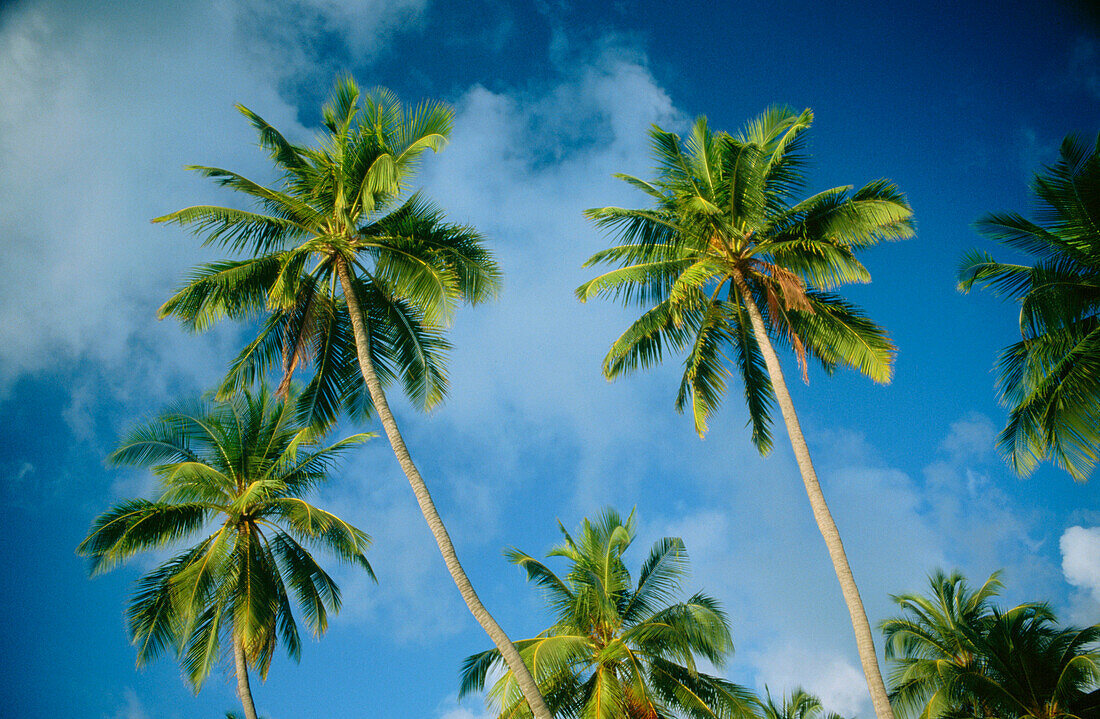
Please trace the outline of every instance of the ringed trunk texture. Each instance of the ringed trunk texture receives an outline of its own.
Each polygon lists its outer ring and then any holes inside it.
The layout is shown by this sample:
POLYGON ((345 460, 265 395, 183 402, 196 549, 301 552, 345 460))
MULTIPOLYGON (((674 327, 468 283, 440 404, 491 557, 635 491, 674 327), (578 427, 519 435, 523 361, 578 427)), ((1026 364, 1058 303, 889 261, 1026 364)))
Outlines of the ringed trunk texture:
POLYGON ((768 336, 762 316, 743 277, 735 275, 734 280, 745 302, 754 334, 763 355, 815 519, 827 546, 850 615, 862 668, 867 682, 874 709, 878 719, 895 719, 879 666, 871 628, 838 531, 821 489, 777 356, 768 336))
POLYGON ((539 690, 536 682, 509 638, 482 603, 458 560, 453 544, 436 508, 426 485, 411 457, 391 411, 371 359, 367 329, 352 283, 345 259, 339 256, 336 260, 338 274, 346 300, 353 329, 361 372, 395 455, 411 486, 424 518, 431 531, 450 574, 469 610, 499 651, 521 690, 536 719, 552 719, 552 715, 539 690))
POLYGON ((258 719, 250 689, 247 664, 243 643, 239 637, 233 636, 233 645, 237 679, 237 692, 243 708, 245 719, 258 719))

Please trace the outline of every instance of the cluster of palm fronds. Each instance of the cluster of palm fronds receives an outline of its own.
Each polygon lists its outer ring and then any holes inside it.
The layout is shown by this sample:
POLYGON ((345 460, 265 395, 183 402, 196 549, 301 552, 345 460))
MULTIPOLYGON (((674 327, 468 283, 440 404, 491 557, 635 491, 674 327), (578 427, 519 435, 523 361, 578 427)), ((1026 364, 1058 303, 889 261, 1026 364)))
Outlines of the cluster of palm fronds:
POLYGON ((1059 161, 1035 176, 1032 188, 1037 200, 1037 223, 1015 213, 994 213, 981 219, 977 228, 986 236, 1034 258, 1035 265, 1003 263, 976 249, 964 256, 960 272, 960 289, 983 285, 1020 305, 1020 340, 1004 350, 998 365, 1000 394, 1005 405, 1010 408, 1009 421, 999 441, 1017 473, 1028 474, 1047 456, 1078 480, 1085 480, 1095 466, 1100 448, 1100 138, 1092 145, 1073 135, 1062 142, 1059 161))
POLYGON ((1059 626, 1049 605, 1042 603, 1026 603, 1005 610, 990 603, 1003 586, 996 572, 975 592, 960 574, 936 573, 931 576, 929 595, 906 594, 893 597, 903 614, 882 623, 888 661, 893 662, 891 702, 904 716, 925 719, 989 719, 1011 717, 1032 717, 1036 719, 1094 719, 1100 716, 1100 624, 1082 628, 1059 626))

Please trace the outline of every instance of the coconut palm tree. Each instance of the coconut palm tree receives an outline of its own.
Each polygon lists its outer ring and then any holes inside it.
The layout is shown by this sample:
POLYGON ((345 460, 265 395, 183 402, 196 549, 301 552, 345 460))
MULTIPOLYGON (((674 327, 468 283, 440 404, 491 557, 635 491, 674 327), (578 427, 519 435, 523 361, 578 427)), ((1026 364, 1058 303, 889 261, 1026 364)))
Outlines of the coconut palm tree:
POLYGON ((1100 687, 1100 624, 1082 628, 1057 626, 1052 612, 1043 604, 1033 611, 994 612, 993 620, 979 643, 984 672, 972 671, 968 676, 971 693, 993 709, 992 716, 1013 719, 1095 719, 1098 715, 1095 693, 1100 687))
POLYGON ((979 233, 1034 258, 1032 265, 999 262, 986 252, 971 249, 961 260, 958 288, 966 293, 977 284, 1020 304, 1020 340, 1003 351, 997 365, 1000 401, 1011 410, 998 443, 1016 473, 1028 475, 1040 461, 1048 457, 1079 481, 1085 481, 1095 465, 1100 444, 1100 136, 1093 145, 1071 134, 1062 141, 1059 161, 1034 176, 1032 190, 1038 200, 1036 223, 1016 213, 992 213, 977 222, 979 233))
POLYGON ((733 370, 741 376, 754 443, 763 454, 770 450, 772 405, 779 405, 817 524, 825 540, 852 619, 860 658, 878 718, 893 719, 877 662, 871 631, 837 528, 823 496, 774 346, 793 349, 805 380, 807 357, 817 358, 828 372, 843 363, 880 382, 889 382, 895 349, 882 329, 870 322, 858 309, 829 290, 845 283, 869 281, 869 273, 853 253, 883 240, 912 236, 911 209, 894 185, 881 179, 852 192, 850 187, 836 187, 802 199, 805 131, 813 120, 809 109, 796 115, 787 107, 774 107, 746 125, 738 136, 712 132, 700 117, 685 140, 654 126, 651 133, 657 176, 652 182, 625 175, 618 176, 650 197, 648 209, 599 208, 586 211, 599 228, 615 236, 620 243, 594 255, 586 265, 609 263, 620 266, 583 284, 576 292, 581 301, 605 294, 646 310, 614 343, 602 364, 608 378, 657 364, 668 350, 688 353, 676 402, 678 411, 690 406, 699 436, 706 432, 708 418, 718 407, 733 370))
POLYGON ((978 645, 993 619, 994 608, 991 603, 1003 587, 998 571, 975 591, 957 571, 948 575, 938 569, 929 578, 928 596, 917 594, 892 595, 903 615, 885 620, 879 626, 884 635, 886 660, 895 663, 890 675, 892 690, 890 696, 893 705, 903 715, 931 719, 960 714, 973 717, 988 716, 989 707, 983 706, 968 690, 968 674, 979 669, 981 659, 978 645))
POLYGON ((765 687, 765 697, 760 703, 762 719, 844 719, 840 715, 832 712, 825 713, 819 698, 797 687, 787 696, 777 702, 765 687))
POLYGON ((500 272, 476 230, 447 222, 442 211, 409 186, 425 151, 443 147, 452 124, 452 110, 440 103, 428 102, 406 109, 391 92, 379 89, 363 94, 350 77, 343 77, 323 109, 324 129, 314 147, 293 144, 255 112, 238 107, 259 132, 259 139, 280 174, 275 186, 262 185, 229 170, 195 166, 197 172, 252 198, 257 212, 214 206, 193 206, 154 220, 191 227, 209 243, 249 256, 200 266, 160 311, 161 316, 175 316, 191 329, 202 330, 223 317, 246 320, 262 318, 257 336, 234 361, 221 392, 231 392, 277 367, 283 375, 282 392, 297 368, 312 360, 315 372, 302 394, 302 419, 327 422, 342 409, 361 419, 376 411, 451 575, 468 608, 516 672, 539 719, 551 717, 509 639, 479 599, 463 569, 427 487, 411 457, 388 402, 384 388, 398 379, 415 406, 426 410, 443 400, 447 385, 443 358, 449 346, 441 331, 459 302, 479 303, 495 294, 500 272))
MULTIPOLYGON (((702 658, 721 668, 733 648, 727 617, 714 599, 701 593, 676 601, 688 569, 688 556, 680 538, 665 538, 655 542, 634 583, 622 557, 636 535, 634 513, 625 518, 608 509, 593 521, 585 519, 576 539, 561 526, 564 541, 546 555, 567 560, 569 569, 563 579, 543 563, 514 548, 506 553, 510 561, 526 569, 527 577, 544 588, 555 622, 536 637, 516 643, 556 717, 650 719, 676 716, 749 719, 755 716, 753 695, 743 687, 699 671, 697 663, 702 658)), ((530 716, 510 669, 494 683, 487 696, 502 718, 530 716)), ((484 689, 489 673, 501 666, 500 652, 490 650, 468 657, 463 665, 460 696, 484 689)))
POLYGON ((172 649, 196 692, 226 651, 233 655, 240 699, 247 719, 257 719, 247 672, 250 665, 264 678, 279 643, 297 661, 301 645, 290 597, 297 601, 309 629, 318 636, 327 629, 328 615, 340 611, 340 589, 313 557, 308 547, 322 547, 342 560, 359 565, 374 576, 364 555, 371 538, 347 522, 306 502, 304 496, 324 480, 334 461, 347 449, 370 436, 361 433, 318 449, 314 430, 296 424, 291 401, 280 400, 263 387, 258 393, 243 392, 222 403, 202 400, 172 407, 148 424, 134 428, 108 460, 116 465, 150 467, 163 490, 158 500, 134 499, 120 502, 94 520, 89 534, 76 551, 90 558, 92 574, 103 572, 140 553, 186 543, 188 547, 141 578, 126 613, 139 667, 172 649))
POLYGON ((998 572, 976 591, 972 591, 961 574, 936 572, 930 578, 929 595, 905 594, 892 597, 902 609, 903 615, 883 621, 887 658, 895 665, 891 673, 891 699, 903 715, 925 719, 1047 719, 1096 716, 1096 692, 1100 685, 1100 625, 1083 629, 1058 627, 1051 607, 1042 603, 1025 603, 1004 611, 990 603, 1002 587, 998 572))

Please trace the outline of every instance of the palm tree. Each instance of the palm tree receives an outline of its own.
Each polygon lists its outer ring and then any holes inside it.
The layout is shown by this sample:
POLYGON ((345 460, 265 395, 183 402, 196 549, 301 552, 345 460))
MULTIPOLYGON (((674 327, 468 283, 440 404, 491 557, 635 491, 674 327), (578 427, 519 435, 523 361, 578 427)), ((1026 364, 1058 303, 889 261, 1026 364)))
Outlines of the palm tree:
POLYGON ((652 198, 650 209, 599 208, 586 211, 587 216, 622 242, 593 256, 586 265, 609 263, 620 266, 591 280, 576 290, 581 301, 604 294, 648 309, 614 343, 602 364, 607 378, 658 364, 666 350, 686 351, 685 369, 675 404, 679 411, 690 405, 698 433, 703 437, 709 415, 718 408, 733 366, 741 376, 755 445, 764 454, 771 449, 771 412, 778 403, 817 523, 825 540, 852 619, 860 658, 878 718, 893 719, 877 662, 870 627, 836 527, 822 493, 773 343, 793 349, 805 380, 807 356, 818 359, 828 372, 843 363, 880 382, 889 382, 895 349, 881 329, 864 317, 858 309, 828 290, 845 283, 869 281, 869 273, 853 253, 883 240, 912 236, 911 210, 895 185, 880 179, 850 193, 851 187, 834 187, 801 200, 804 133, 813 120, 809 109, 796 115, 787 107, 773 107, 751 122, 736 136, 711 132, 705 118, 699 118, 685 141, 654 126, 651 135, 658 176, 650 182, 626 175, 618 176, 652 198))
MULTIPOLYGON (((528 578, 543 587, 554 614, 554 624, 535 637, 516 644, 557 717, 647 719, 681 716, 703 719, 755 717, 753 694, 738 685, 698 670, 697 661, 702 658, 721 668, 733 647, 726 615, 713 598, 701 593, 676 602, 689 561, 681 539, 665 537, 654 544, 634 584, 622 558, 636 536, 633 512, 625 519, 608 509, 593 521, 586 519, 576 540, 559 524, 565 540, 546 556, 564 558, 570 565, 564 580, 541 562, 514 548, 506 553, 510 561, 526 569, 528 578)), ((490 671, 501 668, 499 651, 489 650, 464 660, 460 696, 484 689, 490 671)), ((510 669, 491 687, 488 696, 502 718, 529 716, 510 669)))
POLYGON ((762 719, 844 719, 840 715, 832 712, 824 713, 824 709, 819 699, 800 688, 796 688, 778 703, 771 695, 769 690, 765 689, 765 697, 760 703, 762 719))
POLYGON ((1057 627, 1053 613, 1044 604, 1033 611, 995 612, 993 620, 979 645, 984 661, 984 672, 971 672, 971 691, 994 709, 994 717, 1015 719, 1094 719, 1099 715, 1095 703, 1095 693, 1100 687, 1100 624, 1084 628, 1057 627))
POLYGON ((327 629, 328 615, 340 611, 340 589, 315 560, 306 546, 319 546, 375 575, 364 555, 371 538, 343 520, 306 502, 302 497, 321 482, 341 452, 371 436, 355 435, 318 449, 314 431, 294 422, 292 402, 277 399, 264 387, 256 394, 244 392, 222 403, 202 400, 170 408, 150 423, 133 429, 109 459, 113 464, 152 468, 163 489, 159 500, 134 499, 120 502, 97 518, 77 552, 90 558, 92 574, 106 571, 137 554, 186 542, 191 545, 140 579, 127 612, 129 634, 136 647, 139 667, 171 649, 175 651, 191 685, 197 692, 227 647, 234 659, 240 699, 247 719, 257 719, 247 674, 250 665, 265 678, 278 643, 297 661, 301 646, 297 624, 292 613, 291 596, 296 600, 310 630, 318 636, 327 629))
POLYGON ((1025 603, 1004 611, 990 603, 1003 587, 996 572, 976 591, 971 590, 964 577, 956 572, 948 576, 938 571, 931 576, 929 595, 906 594, 892 597, 902 609, 903 615, 883 621, 887 658, 893 662, 891 699, 904 715, 928 719, 1055 719, 1059 717, 1095 717, 1095 692, 1100 685, 1100 625, 1082 629, 1057 627, 1055 616, 1047 604, 1025 603))
POLYGON ((1100 444, 1100 136, 1093 147, 1072 134, 1062 142, 1059 161, 1035 175, 1031 188, 1039 202, 1036 223, 1015 213, 989 213, 976 224, 980 234, 1033 257, 1034 265, 1001 263, 985 252, 971 249, 960 261, 959 288, 965 293, 977 284, 1019 304, 1021 340, 1003 350, 997 366, 1000 401, 1010 409, 1009 420, 998 441, 1015 472, 1028 475, 1042 459, 1050 458, 1078 481, 1085 481, 1095 465, 1100 444))
POLYGON ((959 714, 972 717, 986 717, 989 710, 968 692, 966 675, 979 669, 981 658, 978 646, 992 619, 994 610, 990 600, 1004 587, 996 571, 977 591, 971 589, 962 575, 957 572, 948 575, 938 569, 929 578, 929 596, 914 594, 891 595, 903 614, 883 621, 880 626, 884 636, 886 659, 895 663, 890 675, 892 704, 904 715, 932 719, 959 714))
POLYGON ((298 367, 311 360, 316 371, 303 392, 300 416, 307 421, 330 421, 341 409, 362 418, 376 411, 451 575, 468 608, 516 672, 538 719, 551 717, 507 635, 484 607, 465 573, 425 483, 413 461, 387 401, 385 387, 399 378, 414 405, 427 410, 441 401, 447 388, 443 357, 449 346, 441 330, 460 301, 476 304, 495 294, 500 271, 474 228, 448 223, 440 209, 408 188, 423 153, 443 147, 452 124, 452 111, 441 103, 426 102, 407 110, 390 91, 378 89, 362 95, 351 77, 340 78, 323 112, 324 131, 313 148, 293 144, 252 110, 238 108, 253 124, 281 177, 275 187, 261 185, 227 169, 192 167, 220 184, 248 195, 257 204, 257 213, 216 206, 193 206, 154 220, 191 227, 209 243, 252 256, 202 265, 160 310, 160 316, 177 316, 189 329, 203 330, 222 317, 245 320, 264 317, 257 336, 234 361, 221 392, 231 392, 278 366, 283 374, 283 390, 298 367))

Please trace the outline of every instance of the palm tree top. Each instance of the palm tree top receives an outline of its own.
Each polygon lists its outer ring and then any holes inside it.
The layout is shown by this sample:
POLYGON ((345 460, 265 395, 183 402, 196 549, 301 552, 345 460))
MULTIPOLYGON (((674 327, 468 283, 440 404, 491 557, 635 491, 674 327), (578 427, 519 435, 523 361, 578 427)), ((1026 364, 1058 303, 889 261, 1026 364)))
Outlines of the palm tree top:
POLYGON ((424 152, 441 150, 452 127, 453 111, 442 102, 424 101, 412 108, 402 104, 392 92, 379 88, 362 93, 351 77, 340 78, 323 110, 322 130, 311 147, 292 143, 257 113, 242 106, 237 107, 253 126, 279 175, 272 185, 261 184, 230 170, 198 165, 189 168, 251 198, 253 211, 208 205, 189 207, 153 220, 188 227, 208 243, 248 257, 216 262, 197 267, 159 311, 159 317, 175 316, 188 328, 200 332, 223 318, 245 320, 264 319, 256 339, 235 360, 218 396, 224 397, 276 368, 283 375, 282 394, 297 369, 312 362, 316 374, 303 392, 303 420, 331 421, 341 409, 360 418, 372 407, 355 367, 355 345, 340 272, 344 267, 369 330, 376 368, 384 386, 399 380, 416 406, 427 410, 441 401, 447 391, 445 356, 450 347, 443 333, 459 303, 477 304, 495 296, 502 275, 481 234, 471 227, 447 221, 443 211, 411 186, 424 152))
POLYGON ((765 685, 765 695, 760 704, 763 719, 843 719, 840 715, 832 712, 825 713, 824 708, 819 698, 799 687, 792 689, 788 694, 777 701, 771 694, 770 690, 765 685))
MULTIPOLYGON (((681 539, 668 537, 655 542, 635 581, 622 558, 636 536, 634 512, 625 517, 609 508, 593 519, 585 519, 575 536, 558 523, 564 540, 548 552, 546 557, 566 559, 569 571, 562 577, 544 563, 515 548, 506 551, 509 561, 526 569, 528 579, 543 588, 555 622, 533 638, 515 643, 552 709, 562 717, 663 717, 675 714, 693 717, 754 717, 752 693, 726 680, 704 674, 696 666, 701 658, 720 668, 734 648, 726 615, 717 601, 701 592, 682 599, 681 582, 688 574, 688 557, 681 539)), ((500 665, 500 654, 492 650, 468 657, 463 666, 460 696, 483 688, 491 669, 500 665)), ((525 709, 509 671, 489 689, 489 701, 499 707, 501 717, 525 716, 525 709)))
POLYGON ((299 658, 301 644, 290 601, 295 598, 311 631, 318 636, 326 630, 329 614, 340 611, 340 589, 312 557, 311 548, 321 548, 375 576, 365 555, 371 537, 344 520, 307 502, 303 497, 324 480, 343 453, 373 435, 355 434, 323 447, 315 430, 294 422, 293 397, 278 400, 265 386, 257 392, 245 391, 225 401, 200 400, 178 403, 147 424, 139 425, 127 434, 109 460, 112 465, 149 467, 161 483, 158 500, 126 499, 98 517, 76 552, 89 558, 91 574, 102 573, 144 551, 177 548, 186 542, 189 546, 141 579, 127 613, 130 635, 138 649, 139 666, 172 649, 178 654, 190 681, 197 690, 219 659, 228 639, 242 640, 249 662, 265 676, 277 644, 281 643, 292 657, 299 658))
POLYGON ((585 211, 598 228, 615 237, 619 243, 592 256, 585 266, 608 264, 617 266, 578 287, 580 301, 604 295, 649 309, 613 344, 602 365, 607 378, 658 364, 668 350, 686 351, 685 372, 675 404, 680 412, 690 405, 699 434, 705 433, 708 416, 717 408, 733 370, 744 382, 755 444, 764 451, 771 447, 770 416, 774 393, 746 315, 746 295, 760 308, 770 340, 793 351, 807 380, 806 358, 815 357, 828 372, 842 364, 854 367, 877 382, 889 382, 895 350, 883 331, 831 290, 844 284, 869 282, 870 274, 854 253, 883 241, 913 236, 912 211, 895 184, 878 179, 854 191, 851 186, 834 187, 804 198, 805 134, 814 117, 809 109, 797 114, 786 106, 773 106, 734 135, 712 131, 702 116, 683 139, 654 125, 650 132, 656 177, 648 181, 628 175, 616 175, 651 198, 647 209, 604 207, 585 211))

